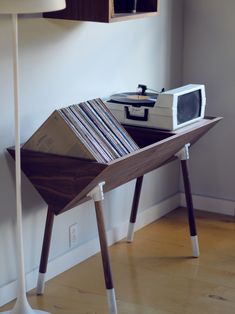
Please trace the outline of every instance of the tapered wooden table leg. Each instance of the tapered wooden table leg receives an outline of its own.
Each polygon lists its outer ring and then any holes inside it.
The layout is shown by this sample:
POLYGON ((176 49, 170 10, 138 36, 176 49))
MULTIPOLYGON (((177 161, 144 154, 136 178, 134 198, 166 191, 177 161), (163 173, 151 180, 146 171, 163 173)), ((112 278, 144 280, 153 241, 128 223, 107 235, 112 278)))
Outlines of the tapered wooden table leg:
POLYGON ((49 253, 50 248, 52 231, 54 220, 54 212, 48 208, 47 216, 46 221, 44 234, 43 243, 40 262, 38 278, 36 292, 37 290, 37 294, 43 294, 44 292, 45 283, 45 279, 47 268, 49 253))
POLYGON ((102 260, 106 287, 108 302, 109 310, 109 314, 117 314, 117 307, 116 303, 115 290, 114 291, 112 276, 110 263, 106 235, 104 220, 103 215, 102 200, 104 199, 103 192, 103 188, 104 182, 102 182, 88 194, 94 201, 95 205, 96 214, 98 230, 100 243, 102 260))
POLYGON ((181 166, 183 178, 185 193, 186 202, 188 211, 188 219, 191 238, 193 255, 195 257, 199 257, 200 253, 199 250, 199 246, 197 233, 196 226, 194 211, 193 202, 192 198, 191 187, 188 168, 187 161, 189 158, 189 152, 188 147, 189 149, 189 144, 188 144, 176 155, 181 161, 181 166))
POLYGON ((143 180, 143 176, 136 178, 136 182, 134 194, 132 205, 132 207, 129 224, 127 238, 127 242, 132 242, 134 237, 134 229, 136 221, 138 210, 139 203, 142 186, 143 180))

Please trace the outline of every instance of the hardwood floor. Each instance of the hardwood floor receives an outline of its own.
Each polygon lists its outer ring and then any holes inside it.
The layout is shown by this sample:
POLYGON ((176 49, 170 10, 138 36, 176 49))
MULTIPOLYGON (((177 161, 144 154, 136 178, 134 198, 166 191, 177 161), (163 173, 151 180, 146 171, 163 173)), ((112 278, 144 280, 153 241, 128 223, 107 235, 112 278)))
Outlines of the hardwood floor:
MULTIPOLYGON (((201 258, 191 258, 191 246, 185 209, 177 209, 163 218, 135 233, 134 242, 130 245, 124 240, 110 247, 110 256, 119 314, 231 314, 235 313, 235 218, 227 216, 196 211, 201 258)), ((33 307, 48 311, 53 314, 103 314, 108 313, 102 267, 100 255, 98 254, 46 283, 45 296, 36 296, 35 291, 29 292, 29 300, 33 307)), ((12 305, 7 305, 4 309, 12 308, 12 305)))

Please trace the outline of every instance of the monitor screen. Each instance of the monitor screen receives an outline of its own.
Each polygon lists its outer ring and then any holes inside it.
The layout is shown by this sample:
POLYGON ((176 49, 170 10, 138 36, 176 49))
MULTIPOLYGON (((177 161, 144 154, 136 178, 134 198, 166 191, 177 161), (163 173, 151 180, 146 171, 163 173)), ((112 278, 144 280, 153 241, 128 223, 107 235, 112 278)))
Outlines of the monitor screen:
POLYGON ((178 125, 183 123, 194 119, 200 117, 201 113, 202 98, 201 91, 202 90, 197 90, 192 92, 182 95, 178 97, 177 110, 177 121, 178 125))

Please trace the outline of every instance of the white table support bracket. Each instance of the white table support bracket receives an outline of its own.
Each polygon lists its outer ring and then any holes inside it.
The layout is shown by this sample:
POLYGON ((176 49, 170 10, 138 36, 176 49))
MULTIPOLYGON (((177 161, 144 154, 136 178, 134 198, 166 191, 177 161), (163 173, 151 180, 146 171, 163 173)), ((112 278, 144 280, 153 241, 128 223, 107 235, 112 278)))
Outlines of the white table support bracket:
POLYGON ((175 156, 181 160, 181 161, 184 160, 189 160, 189 151, 190 143, 189 143, 185 145, 180 151, 175 154, 175 156))
POLYGON ((98 202, 104 200, 104 196, 103 187, 105 184, 105 182, 101 182, 87 194, 87 196, 92 198, 94 202, 98 202))

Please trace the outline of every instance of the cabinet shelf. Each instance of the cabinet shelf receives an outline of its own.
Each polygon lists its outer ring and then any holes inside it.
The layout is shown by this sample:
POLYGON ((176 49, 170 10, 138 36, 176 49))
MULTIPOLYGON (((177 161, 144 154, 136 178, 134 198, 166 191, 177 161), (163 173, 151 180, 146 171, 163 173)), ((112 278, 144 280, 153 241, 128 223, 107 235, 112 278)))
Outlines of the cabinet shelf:
POLYGON ((125 12, 125 8, 119 7, 114 5, 113 0, 66 0, 66 8, 60 11, 45 13, 42 15, 46 18, 73 20, 88 21, 108 23, 123 21, 153 16, 157 14, 158 10, 158 0, 137 0, 137 13, 125 12))

